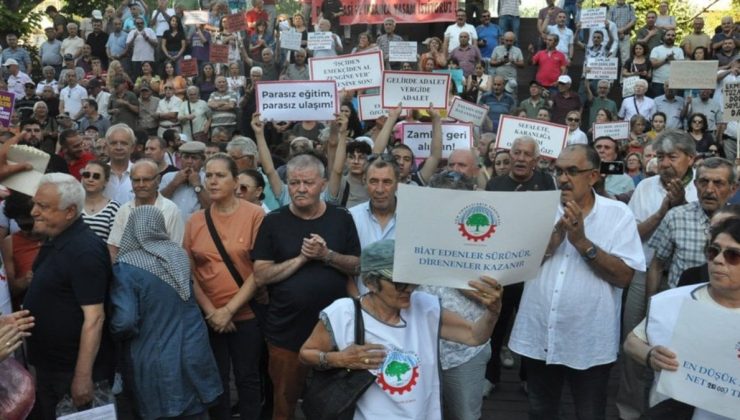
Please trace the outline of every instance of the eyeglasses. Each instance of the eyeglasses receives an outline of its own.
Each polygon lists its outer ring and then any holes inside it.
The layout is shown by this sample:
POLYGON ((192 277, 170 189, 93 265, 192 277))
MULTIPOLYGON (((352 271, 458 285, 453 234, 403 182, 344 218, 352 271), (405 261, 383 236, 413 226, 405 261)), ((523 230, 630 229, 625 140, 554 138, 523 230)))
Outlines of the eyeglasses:
POLYGON ((580 122, 580 119, 578 118, 567 118, 566 120, 569 122, 580 122))
POLYGON ((594 170, 594 168, 590 168, 580 169, 576 167, 570 167, 563 169, 564 168, 555 167, 554 170, 555 176, 558 177, 562 176, 564 174, 570 178, 577 176, 582 173, 585 173, 594 170))
POLYGON ((91 178, 94 180, 100 180, 102 176, 100 173, 94 173, 87 171, 85 171, 81 173, 82 178, 86 179, 91 178))
POLYGON ((740 250, 731 248, 722 249, 719 245, 713 244, 707 247, 705 251, 706 256, 708 261, 714 261, 720 253, 721 253, 725 262, 730 265, 736 265, 740 264, 740 250))
POLYGON ((404 291, 409 290, 413 291, 419 285, 401 282, 394 282, 393 280, 386 277, 381 277, 382 280, 389 282, 393 284, 395 289, 400 292, 404 291))

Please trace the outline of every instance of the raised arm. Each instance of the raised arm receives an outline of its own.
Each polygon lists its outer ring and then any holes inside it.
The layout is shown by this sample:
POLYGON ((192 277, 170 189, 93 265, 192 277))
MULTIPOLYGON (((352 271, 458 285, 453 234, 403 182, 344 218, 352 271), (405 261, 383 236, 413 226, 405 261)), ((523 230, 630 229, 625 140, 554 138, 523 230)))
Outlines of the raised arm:
POLYGON ((442 311, 440 338, 461 343, 472 346, 483 344, 489 339, 501 311, 501 301, 503 294, 503 288, 492 278, 483 275, 479 280, 468 282, 474 290, 464 292, 467 297, 486 308, 484 314, 474 322, 468 321, 456 313, 446 310, 442 311))
POLYGON ((430 147, 430 157, 426 159, 423 167, 419 172, 420 177, 425 183, 429 181, 435 172, 442 158, 442 152, 443 148, 441 124, 441 118, 439 112, 430 106, 428 112, 432 118, 432 139, 430 147))
POLYGON ((386 121, 375 139, 372 151, 375 154, 380 154, 385 152, 393 129, 402 111, 401 102, 397 107, 389 111, 386 121))
POLYGON ((251 125, 255 134, 255 139, 257 144, 260 161, 263 173, 267 176, 272 190, 276 197, 280 197, 282 193, 283 183, 274 165, 271 154, 264 135, 264 123, 260 119, 260 113, 254 113, 251 121, 251 125))
POLYGON ((341 180, 346 160, 347 131, 348 119, 340 113, 337 117, 337 145, 332 165, 328 183, 328 189, 329 197, 337 197, 341 186, 341 180))

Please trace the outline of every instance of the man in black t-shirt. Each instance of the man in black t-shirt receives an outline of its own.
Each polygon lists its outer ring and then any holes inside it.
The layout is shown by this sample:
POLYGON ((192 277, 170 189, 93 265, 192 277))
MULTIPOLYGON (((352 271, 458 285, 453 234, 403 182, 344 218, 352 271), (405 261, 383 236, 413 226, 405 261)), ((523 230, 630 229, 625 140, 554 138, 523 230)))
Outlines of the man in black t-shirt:
POLYGON ((260 227, 251 256, 254 260, 254 277, 258 286, 266 285, 270 294, 270 301, 264 325, 264 334, 268 342, 269 356, 269 371, 274 387, 273 419, 292 419, 308 370, 300 362, 298 356, 299 349, 314 328, 320 311, 337 299, 348 295, 348 288, 352 288, 353 296, 357 294, 353 278, 359 266, 360 244, 353 219, 346 209, 327 204, 320 198, 325 184, 325 169, 319 158, 303 153, 291 159, 287 165, 288 189, 292 203, 268 214, 260 227))

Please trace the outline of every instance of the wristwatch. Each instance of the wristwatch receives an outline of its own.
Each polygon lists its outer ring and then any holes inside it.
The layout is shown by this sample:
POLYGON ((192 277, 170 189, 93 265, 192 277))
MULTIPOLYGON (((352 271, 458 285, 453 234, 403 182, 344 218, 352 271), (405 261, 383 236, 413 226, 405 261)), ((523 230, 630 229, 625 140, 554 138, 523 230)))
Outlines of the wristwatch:
POLYGON ((203 191, 203 190, 202 186, 198 185, 194 187, 194 192, 195 190, 196 194, 198 194, 203 191))
POLYGON ((595 260, 596 256, 597 256, 598 248, 596 245, 592 244, 585 252, 582 256, 583 259, 588 262, 595 260))

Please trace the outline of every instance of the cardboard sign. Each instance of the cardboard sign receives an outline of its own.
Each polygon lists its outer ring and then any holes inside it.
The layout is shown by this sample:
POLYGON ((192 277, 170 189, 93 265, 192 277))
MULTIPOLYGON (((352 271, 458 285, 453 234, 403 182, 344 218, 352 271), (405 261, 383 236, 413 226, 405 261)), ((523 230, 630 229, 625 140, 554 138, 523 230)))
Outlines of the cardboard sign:
POLYGON ((735 120, 740 120, 740 82, 736 83, 729 83, 725 85, 722 91, 723 99, 723 122, 729 122, 735 120))
POLYGON ((229 62, 229 46, 224 44, 211 44, 209 51, 209 61, 213 63, 224 63, 224 64, 229 62))
MULTIPOLYGON (((382 24, 385 18, 394 18, 397 23, 412 23, 451 22, 455 20, 455 12, 458 7, 458 0, 422 0, 384 0, 380 2, 376 0, 342 0, 344 14, 340 18, 341 26, 360 24, 382 24)), ((323 0, 314 0, 311 2, 312 8, 312 21, 317 22, 323 0)))
POLYGON ((510 149, 513 143, 517 138, 526 136, 531 137, 537 141, 540 149, 540 155, 551 158, 557 158, 567 141, 568 130, 567 126, 535 120, 505 115, 501 115, 496 140, 496 148, 510 149))
POLYGON ((462 122, 468 122, 480 127, 482 124, 488 112, 488 107, 486 106, 480 105, 465 101, 458 97, 454 97, 448 112, 448 116, 462 122))
POLYGON ((247 31, 246 13, 236 13, 224 17, 223 24, 225 31, 232 33, 235 33, 241 31, 247 31))
MULTIPOLYGON (((382 107, 380 94, 374 94, 370 95, 359 95, 358 98, 359 108, 358 110, 359 118, 364 121, 369 120, 374 120, 380 117, 389 115, 389 109, 382 107)), ((398 118, 405 117, 408 113, 403 109, 398 118)))
POLYGON ((309 70, 311 80, 332 80, 336 82, 338 90, 354 90, 376 88, 381 86, 382 80, 383 65, 382 54, 379 50, 365 53, 324 58, 313 58, 309 59, 309 70))
POLYGON ((275 82, 257 82, 255 92, 257 109, 263 120, 288 121, 319 121, 334 120, 338 109, 338 97, 335 81, 277 81, 275 82))
POLYGON ((383 107, 393 108, 401 104, 404 108, 415 109, 426 109, 430 107, 430 103, 433 108, 446 109, 449 90, 450 77, 446 74, 427 73, 417 72, 384 71, 382 77, 382 101, 383 107))
POLYGON ((409 62, 416 63, 418 59, 417 52, 418 46, 417 42, 409 41, 411 42, 401 41, 389 41, 389 62, 409 62))
POLYGON ((35 194, 41 179, 44 175, 50 159, 50 155, 34 147, 26 145, 12 145, 8 153, 8 162, 15 163, 25 162, 32 164, 32 170, 20 172, 6 178, 1 182, 4 186, 12 190, 31 196, 35 194))
POLYGON ((599 8, 581 9, 581 17, 579 22, 581 23, 581 28, 587 29, 588 28, 594 28, 603 26, 606 19, 607 9, 602 7, 603 8, 599 8))
POLYGON ((205 25, 209 23, 209 12, 204 10, 193 10, 191 11, 183 11, 184 15, 183 24, 186 25, 205 25))
POLYGON ((324 50, 332 50, 334 41, 334 36, 332 32, 309 32, 307 45, 308 49, 315 51, 324 50))
POLYGON ((598 57, 600 58, 593 58, 588 60, 586 64, 586 78, 590 80, 618 80, 618 57, 610 58, 598 57))
POLYGON ((282 49, 293 50, 293 51, 301 49, 302 34, 298 32, 294 31, 287 31, 285 32, 281 32, 279 41, 282 49))
POLYGON ((680 60, 670 62, 670 73, 669 84, 671 89, 715 89, 717 83, 718 61, 702 61, 680 60))
POLYGON ((184 58, 179 62, 180 70, 180 75, 184 77, 194 77, 198 75, 198 71, 197 60, 193 58, 184 58))
POLYGON ((471 289, 467 282, 483 275, 492 276, 502 285, 519 283, 536 277, 550 237, 560 197, 560 191, 512 192, 471 191, 413 187, 401 183, 397 191, 396 228, 393 281, 465 289, 471 289))
POLYGON ((634 95, 634 91, 635 83, 641 78, 638 76, 631 76, 622 78, 622 97, 625 98, 634 95))
POLYGON ((617 121, 619 122, 601 123, 593 123, 593 138, 595 139, 603 136, 607 136, 617 140, 624 140, 629 139, 630 129, 630 121, 617 121))
MULTIPOLYGON (((401 142, 411 148, 416 158, 428 158, 431 154, 432 130, 432 123, 402 123, 402 137, 401 142)), ((453 151, 459 149, 471 149, 473 144, 473 136, 472 125, 468 124, 450 123, 442 123, 441 127, 443 146, 442 158, 448 158, 453 151)))
POLYGON ((15 94, 11 92, 4 91, 0 91, 0 124, 5 127, 9 127, 12 113, 13 113, 14 106, 15 94))

